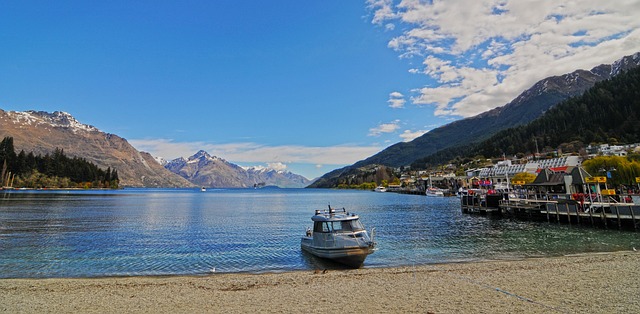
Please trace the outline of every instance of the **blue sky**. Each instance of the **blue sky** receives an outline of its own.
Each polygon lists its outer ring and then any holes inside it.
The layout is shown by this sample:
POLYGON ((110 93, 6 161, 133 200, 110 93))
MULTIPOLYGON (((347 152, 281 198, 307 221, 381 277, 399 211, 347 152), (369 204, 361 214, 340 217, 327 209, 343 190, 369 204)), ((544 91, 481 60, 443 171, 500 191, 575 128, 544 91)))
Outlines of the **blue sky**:
POLYGON ((20 110, 67 111, 80 121, 126 138, 137 148, 167 159, 193 155, 199 148, 242 166, 269 165, 312 178, 372 155, 397 142, 409 140, 443 124, 503 105, 541 78, 613 61, 640 50, 639 27, 640 1, 620 1, 613 4, 596 1, 407 1, 221 1, 0 1, 0 110, 20 110))

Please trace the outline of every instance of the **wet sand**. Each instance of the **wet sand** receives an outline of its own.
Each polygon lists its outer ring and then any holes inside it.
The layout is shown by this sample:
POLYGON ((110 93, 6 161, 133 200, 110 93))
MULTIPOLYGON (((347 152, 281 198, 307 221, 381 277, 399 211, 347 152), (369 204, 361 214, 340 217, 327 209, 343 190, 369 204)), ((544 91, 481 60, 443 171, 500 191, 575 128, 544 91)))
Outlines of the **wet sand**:
POLYGON ((640 313, 640 252, 620 252, 520 260, 428 265, 411 267, 346 270, 322 270, 259 274, 213 274, 205 276, 129 277, 84 279, 0 279, 0 312, 13 313, 224 313, 328 313, 343 312, 368 313, 640 313))

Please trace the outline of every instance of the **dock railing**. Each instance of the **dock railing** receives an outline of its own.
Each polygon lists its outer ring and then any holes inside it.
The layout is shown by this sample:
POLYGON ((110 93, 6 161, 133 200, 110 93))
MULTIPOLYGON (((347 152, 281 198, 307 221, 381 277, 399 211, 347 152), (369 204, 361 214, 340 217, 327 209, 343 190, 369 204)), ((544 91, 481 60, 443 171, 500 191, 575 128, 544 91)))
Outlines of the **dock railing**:
POLYGON ((490 195, 461 196, 461 208, 464 213, 489 214, 497 214, 501 216, 532 220, 582 225, 601 226, 606 228, 631 229, 636 230, 640 229, 640 204, 619 202, 614 199, 604 199, 608 202, 602 202, 600 197, 591 199, 576 201, 565 195, 553 197, 516 198, 505 196, 494 196, 495 203, 492 203, 490 195))

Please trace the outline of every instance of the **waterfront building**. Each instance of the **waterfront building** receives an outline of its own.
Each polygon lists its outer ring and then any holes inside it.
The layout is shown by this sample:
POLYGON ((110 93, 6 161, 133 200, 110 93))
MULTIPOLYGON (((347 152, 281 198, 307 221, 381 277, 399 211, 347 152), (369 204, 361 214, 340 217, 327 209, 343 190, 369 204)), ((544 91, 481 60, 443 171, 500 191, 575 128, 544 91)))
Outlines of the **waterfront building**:
MULTIPOLYGON (((468 179, 477 179, 480 182, 485 182, 489 181, 491 185, 503 185, 517 174, 525 172, 533 174, 537 174, 543 169, 549 169, 554 172, 567 171, 571 167, 576 167, 581 165, 582 159, 578 156, 567 156, 563 157, 531 161, 521 164, 515 164, 510 160, 501 161, 491 167, 487 167, 479 169, 468 170, 467 175, 468 179)), ((472 184, 471 180, 468 182, 472 184)))

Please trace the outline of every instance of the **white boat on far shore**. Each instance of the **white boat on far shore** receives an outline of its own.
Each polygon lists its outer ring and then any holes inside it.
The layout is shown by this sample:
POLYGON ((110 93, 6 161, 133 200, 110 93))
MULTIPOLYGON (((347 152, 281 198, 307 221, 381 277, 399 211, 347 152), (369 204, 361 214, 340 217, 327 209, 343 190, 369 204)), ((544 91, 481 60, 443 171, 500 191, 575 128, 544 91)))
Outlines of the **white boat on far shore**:
POLYGON ((385 192, 387 191, 386 187, 382 186, 379 186, 375 188, 374 191, 377 192, 385 192))
POLYGON ((444 193, 442 190, 435 188, 431 187, 426 190, 426 196, 435 197, 444 197, 444 193))

